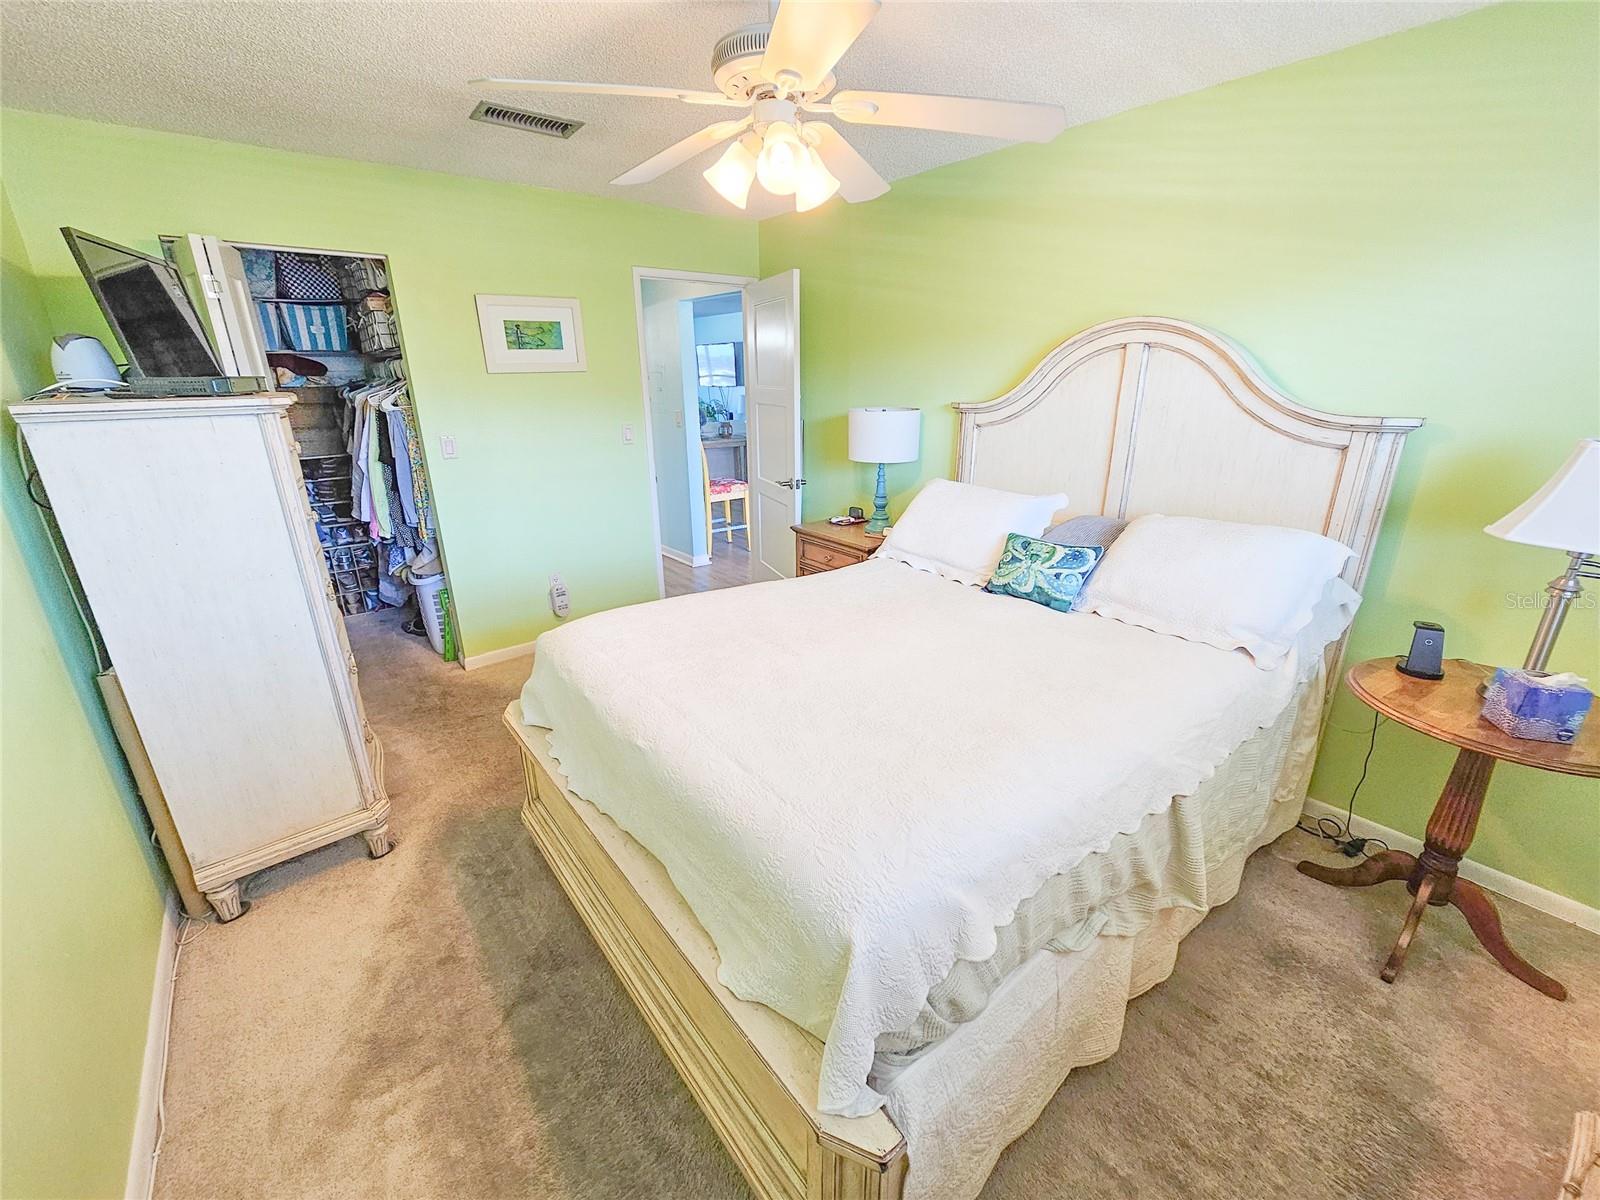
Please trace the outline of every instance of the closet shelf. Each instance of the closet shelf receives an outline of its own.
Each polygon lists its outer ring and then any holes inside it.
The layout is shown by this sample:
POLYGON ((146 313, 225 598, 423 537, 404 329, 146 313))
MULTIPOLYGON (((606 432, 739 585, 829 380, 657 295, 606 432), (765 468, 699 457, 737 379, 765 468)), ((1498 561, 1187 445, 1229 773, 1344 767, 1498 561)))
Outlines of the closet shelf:
POLYGON ((367 296, 380 295, 387 297, 391 294, 388 289, 369 289, 356 298, 342 297, 335 299, 311 299, 256 295, 252 293, 251 298, 255 302, 294 304, 309 304, 318 305, 335 304, 352 305, 361 303, 367 296))
MULTIPOLYGON (((288 349, 280 351, 269 351, 269 354, 292 354, 302 357, 321 359, 360 358, 382 360, 386 361, 403 357, 401 351, 368 352, 355 348, 344 350, 307 350, 303 351, 288 349)), ((289 388, 293 391, 303 390, 303 388, 289 388)), ((329 385, 308 385, 312 386, 331 386, 329 385)))

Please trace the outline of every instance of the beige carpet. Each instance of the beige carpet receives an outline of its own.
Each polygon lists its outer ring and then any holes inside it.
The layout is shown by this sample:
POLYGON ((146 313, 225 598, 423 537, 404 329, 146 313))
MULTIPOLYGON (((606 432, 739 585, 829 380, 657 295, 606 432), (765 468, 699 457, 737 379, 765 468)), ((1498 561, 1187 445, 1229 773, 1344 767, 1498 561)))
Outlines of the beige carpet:
MULTIPOLYGON (((356 838, 253 878, 250 913, 230 926, 206 926, 181 959, 157 1194, 164 1198, 347 1197, 713 1200, 747 1195, 744 1185, 560 893, 518 821, 520 767, 498 715, 526 676, 526 660, 464 674, 397 630, 389 617, 364 617, 351 625, 370 714, 386 746, 397 849, 374 863, 356 838)), ((1452 910, 1430 912, 1396 987, 1375 977, 1401 916, 1401 888, 1337 892, 1292 871, 1311 841, 1294 833, 1252 859, 1241 895, 1186 940, 1173 978, 1132 1004, 1122 1050, 1108 1062, 1074 1072, 1037 1124, 1001 1158, 986 1200, 1282 1197, 1549 1198, 1559 1180, 1573 1110, 1600 1102, 1600 939, 1510 902, 1501 906, 1509 931, 1526 956, 1568 984, 1574 999, 1557 1005, 1506 976, 1477 948, 1452 910)))

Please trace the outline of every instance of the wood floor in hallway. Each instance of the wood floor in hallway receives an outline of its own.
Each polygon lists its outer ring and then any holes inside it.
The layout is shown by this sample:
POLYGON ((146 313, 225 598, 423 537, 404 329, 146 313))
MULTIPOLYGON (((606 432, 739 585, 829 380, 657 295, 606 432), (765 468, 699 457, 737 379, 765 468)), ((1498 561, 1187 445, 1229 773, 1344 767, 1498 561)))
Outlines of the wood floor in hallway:
POLYGON ((742 585, 751 582, 751 561, 747 530, 734 531, 731 544, 719 532, 713 539, 710 566, 692 567, 663 556, 666 596, 674 596, 742 585))

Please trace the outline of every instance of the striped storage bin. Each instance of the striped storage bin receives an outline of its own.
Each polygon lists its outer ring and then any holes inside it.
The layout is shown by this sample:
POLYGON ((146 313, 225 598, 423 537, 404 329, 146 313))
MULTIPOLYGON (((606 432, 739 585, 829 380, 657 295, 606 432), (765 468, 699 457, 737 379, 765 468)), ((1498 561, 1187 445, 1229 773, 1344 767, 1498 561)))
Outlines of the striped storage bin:
POLYGON ((290 345, 294 350, 305 353, 350 351, 347 312, 341 304, 278 304, 280 319, 290 345))
POLYGON ((267 352, 286 351, 290 348, 284 336, 283 329, 278 318, 277 305, 267 301, 257 301, 255 306, 263 337, 264 347, 267 352))

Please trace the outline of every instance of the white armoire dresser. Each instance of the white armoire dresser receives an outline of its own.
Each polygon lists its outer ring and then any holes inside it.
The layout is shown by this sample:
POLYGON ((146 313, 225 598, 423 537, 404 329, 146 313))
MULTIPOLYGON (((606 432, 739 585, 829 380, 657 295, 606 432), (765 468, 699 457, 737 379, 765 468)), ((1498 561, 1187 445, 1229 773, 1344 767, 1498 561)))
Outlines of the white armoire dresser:
POLYGON ((359 832, 375 858, 387 853, 389 804, 383 788, 380 746, 367 725, 357 688, 356 665, 331 594, 287 419, 291 395, 264 394, 201 398, 59 397, 10 407, 37 467, 198 886, 224 921, 241 914, 240 879, 255 871, 359 832))

